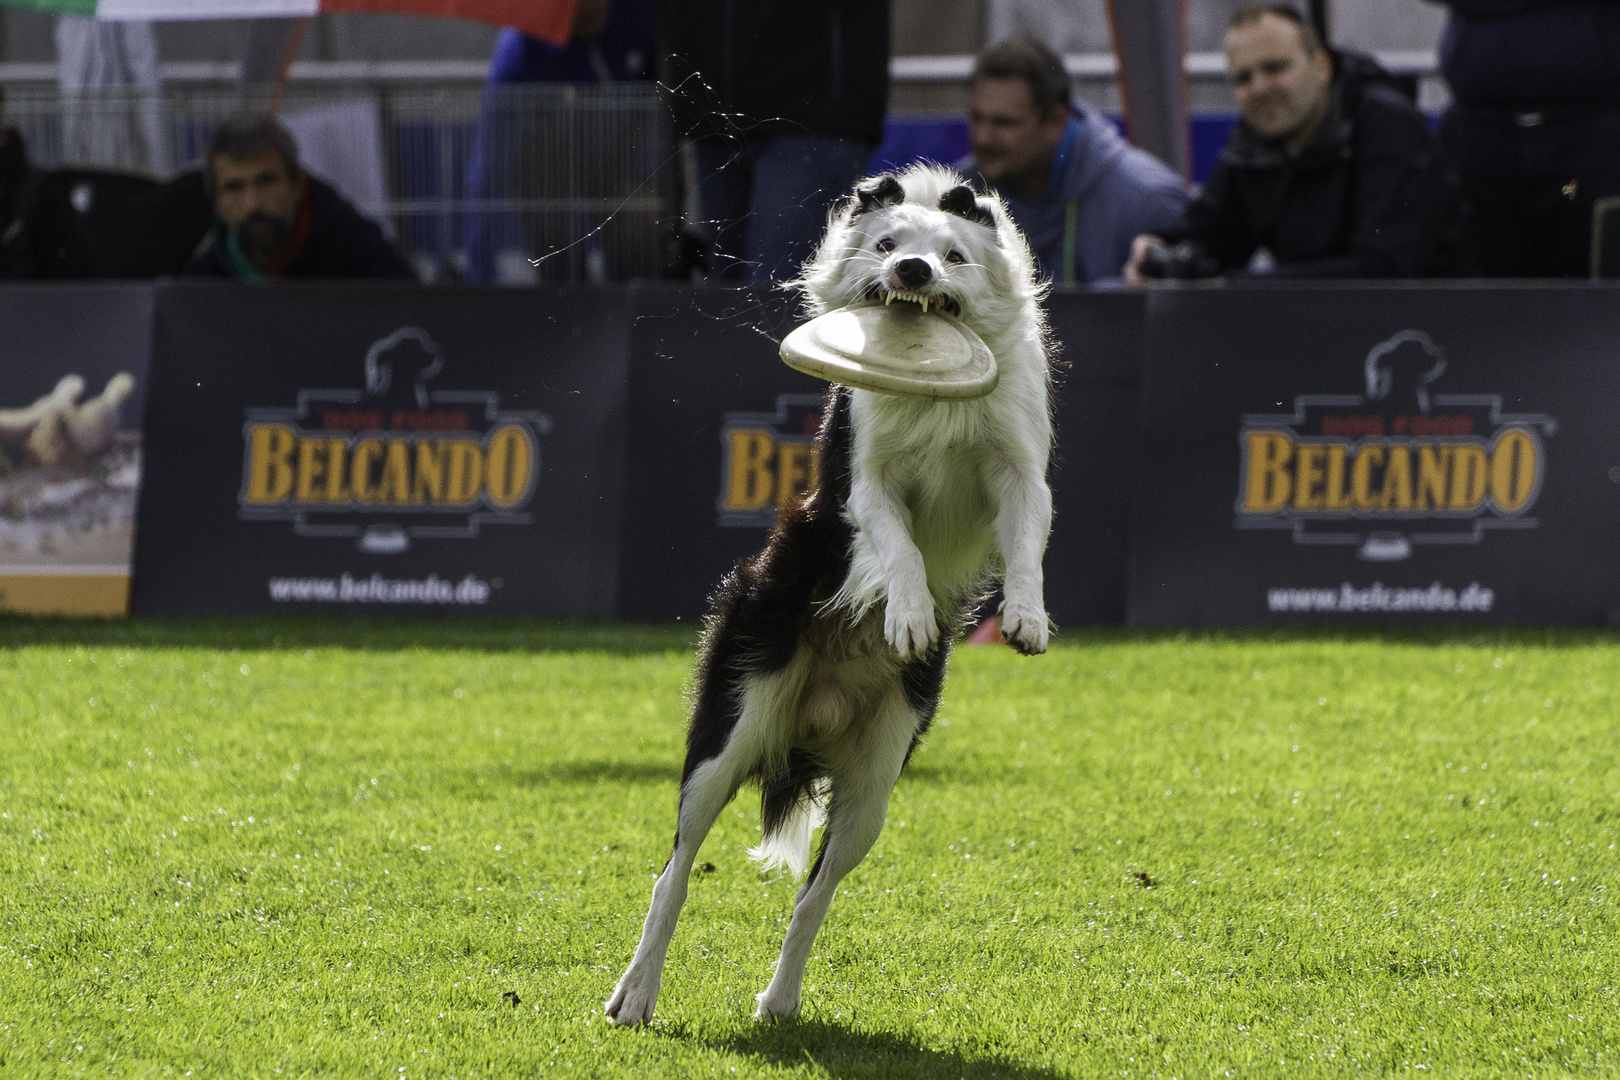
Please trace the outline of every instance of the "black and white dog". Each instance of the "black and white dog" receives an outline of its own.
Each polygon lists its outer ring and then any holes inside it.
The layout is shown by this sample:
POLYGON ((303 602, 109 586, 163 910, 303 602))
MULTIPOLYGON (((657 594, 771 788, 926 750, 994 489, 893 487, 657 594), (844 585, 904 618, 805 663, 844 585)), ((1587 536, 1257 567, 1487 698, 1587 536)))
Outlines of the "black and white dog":
POLYGON ((627 1025, 649 1022, 696 853, 720 811, 747 780, 761 785, 764 838, 754 858, 803 872, 816 824, 826 823, 818 857, 799 893, 773 980, 756 1001, 763 1019, 797 1014, 807 958, 839 882, 863 859, 883 828, 890 791, 937 709, 952 635, 998 569, 1003 570, 1002 630, 1008 641, 1028 655, 1045 651, 1049 633, 1043 598, 1042 559, 1050 526, 1051 498, 1045 479, 1051 443, 1049 341, 1029 248, 998 198, 977 195, 947 168, 920 166, 866 180, 833 214, 828 231, 798 283, 812 315, 854 305, 909 302, 948 310, 978 332, 996 358, 1001 381, 987 397, 960 401, 937 401, 832 387, 818 440, 821 482, 800 508, 784 517, 760 554, 741 563, 717 590, 696 675, 673 854, 656 883, 639 947, 604 1008, 613 1021, 627 1025))

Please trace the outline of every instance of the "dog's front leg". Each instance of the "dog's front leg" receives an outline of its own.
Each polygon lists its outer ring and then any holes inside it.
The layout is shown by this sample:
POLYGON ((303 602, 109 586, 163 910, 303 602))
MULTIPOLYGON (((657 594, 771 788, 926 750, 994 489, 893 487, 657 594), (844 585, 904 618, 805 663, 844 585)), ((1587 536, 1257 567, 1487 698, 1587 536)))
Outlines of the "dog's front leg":
POLYGON ((938 640, 939 630, 933 597, 929 593, 925 564, 910 532, 910 515, 896 491, 881 476, 857 478, 852 486, 849 507, 857 529, 864 535, 880 565, 886 587, 885 638, 903 659, 928 652, 938 640))
POLYGON ((1044 469, 1031 462, 1019 462, 1007 456, 993 462, 987 486, 998 499, 995 528, 1005 567, 1001 629, 1006 640, 1026 655, 1046 652, 1049 635, 1049 621, 1045 610, 1042 561, 1051 525, 1052 507, 1050 490, 1044 479, 1044 469))

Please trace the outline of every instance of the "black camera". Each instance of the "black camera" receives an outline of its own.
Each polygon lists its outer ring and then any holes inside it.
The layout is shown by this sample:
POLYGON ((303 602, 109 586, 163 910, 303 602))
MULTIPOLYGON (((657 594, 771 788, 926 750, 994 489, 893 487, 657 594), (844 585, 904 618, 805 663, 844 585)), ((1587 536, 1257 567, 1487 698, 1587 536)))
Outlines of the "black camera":
POLYGON ((1141 262, 1139 271, 1143 277, 1165 280, 1192 280, 1216 277, 1222 273, 1218 261, 1189 241, 1183 241, 1173 246, 1156 245, 1148 250, 1141 262))

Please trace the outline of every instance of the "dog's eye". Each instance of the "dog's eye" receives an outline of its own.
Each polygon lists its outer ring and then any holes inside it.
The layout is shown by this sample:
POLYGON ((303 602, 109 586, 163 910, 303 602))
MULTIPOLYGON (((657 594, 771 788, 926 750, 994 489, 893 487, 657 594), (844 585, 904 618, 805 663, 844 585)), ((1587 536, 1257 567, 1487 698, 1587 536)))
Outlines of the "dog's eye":
POLYGON ((945 257, 948 262, 954 264, 960 264, 966 261, 965 257, 957 250, 953 249, 946 253, 945 257))
POLYGON ((894 250, 895 243, 892 237, 883 237, 877 241, 875 247, 878 252, 886 254, 894 250))

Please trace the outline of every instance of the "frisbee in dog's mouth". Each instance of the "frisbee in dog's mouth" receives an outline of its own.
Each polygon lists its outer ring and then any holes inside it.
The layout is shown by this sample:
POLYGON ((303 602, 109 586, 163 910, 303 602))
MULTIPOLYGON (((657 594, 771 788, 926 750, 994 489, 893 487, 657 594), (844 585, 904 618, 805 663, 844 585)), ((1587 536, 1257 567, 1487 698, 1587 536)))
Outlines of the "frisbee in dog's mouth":
POLYGON ((912 303, 921 307, 925 313, 931 306, 959 318, 962 312, 960 302, 947 294, 928 294, 888 289, 880 282, 874 282, 865 293, 865 300, 882 300, 887 306, 897 300, 912 303))
POLYGON ((794 329, 781 342, 781 357, 789 367, 842 385, 883 393, 934 399, 971 399, 989 394, 998 383, 999 370, 992 352, 971 328, 939 309, 938 296, 930 298, 930 310, 925 313, 920 302, 883 306, 861 304, 828 312, 794 329))

